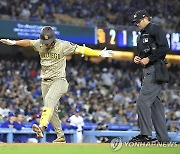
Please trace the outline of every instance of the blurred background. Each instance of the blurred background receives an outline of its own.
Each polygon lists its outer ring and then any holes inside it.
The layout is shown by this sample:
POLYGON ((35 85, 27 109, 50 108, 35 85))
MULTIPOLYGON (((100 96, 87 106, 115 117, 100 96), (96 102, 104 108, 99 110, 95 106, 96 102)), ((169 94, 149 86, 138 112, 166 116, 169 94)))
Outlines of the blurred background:
MULTIPOLYGON (((40 30, 44 25, 49 25, 54 28, 57 38, 70 41, 81 45, 85 43, 89 47, 100 50, 105 47, 120 52, 122 56, 116 59, 108 58, 82 57, 77 55, 67 57, 67 78, 70 84, 68 93, 60 99, 59 108, 59 116, 62 122, 63 129, 77 129, 77 127, 71 127, 70 117, 76 113, 76 109, 78 109, 78 115, 84 119, 83 130, 104 130, 127 131, 135 131, 139 130, 137 126, 136 101, 141 85, 141 66, 135 65, 132 60, 136 49, 136 41, 138 33, 138 29, 133 25, 130 19, 133 13, 138 10, 143 9, 147 10, 152 17, 152 21, 162 26, 167 33, 166 35, 170 49, 167 56, 168 63, 168 67, 170 74, 170 82, 164 85, 162 93, 162 100, 165 107, 166 119, 169 132, 179 132, 180 128, 180 30, 180 18, 179 14, 180 2, 177 0, 153 0, 149 1, 141 0, 46 0, 42 1, 38 0, 10 0, 12 1, 0 0, 0 38, 19 39, 38 39, 40 30)), ((13 128, 20 131, 26 128, 31 128, 34 123, 38 124, 43 105, 41 86, 39 55, 33 49, 14 46, 8 46, 0 43, 0 128, 13 128)), ((15 135, 12 142, 38 142, 34 134, 15 135)), ((0 141, 4 142, 8 142, 8 133, 0 133, 0 141)), ((102 142, 106 142, 106 138, 96 138, 102 142)), ((53 131, 51 124, 46 131, 53 131)), ((51 136, 46 140, 52 141, 51 136)))

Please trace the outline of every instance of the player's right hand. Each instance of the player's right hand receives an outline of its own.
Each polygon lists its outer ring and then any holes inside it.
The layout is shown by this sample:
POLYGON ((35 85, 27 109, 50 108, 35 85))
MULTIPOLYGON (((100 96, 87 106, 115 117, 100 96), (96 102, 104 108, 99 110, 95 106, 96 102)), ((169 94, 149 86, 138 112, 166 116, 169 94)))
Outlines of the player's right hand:
POLYGON ((134 63, 139 64, 141 60, 142 59, 138 56, 135 56, 134 59, 134 63))
POLYGON ((16 41, 14 40, 5 39, 1 39, 0 42, 1 42, 8 45, 15 45, 16 43, 16 41))

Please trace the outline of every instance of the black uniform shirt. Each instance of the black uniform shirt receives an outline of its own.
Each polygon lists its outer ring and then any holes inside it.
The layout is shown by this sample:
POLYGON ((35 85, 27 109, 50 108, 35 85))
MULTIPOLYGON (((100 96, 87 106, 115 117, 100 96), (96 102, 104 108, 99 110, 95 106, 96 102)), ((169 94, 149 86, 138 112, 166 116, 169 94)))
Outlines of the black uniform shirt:
POLYGON ((141 32, 140 36, 138 36, 137 42, 138 56, 140 56, 142 58, 149 57, 151 63, 158 60, 158 59, 162 59, 163 60, 165 58, 166 54, 169 50, 169 48, 168 43, 166 37, 166 33, 157 25, 153 23, 149 23, 141 32), (152 45, 153 43, 154 45, 152 45), (153 46, 155 45, 155 47, 153 46))

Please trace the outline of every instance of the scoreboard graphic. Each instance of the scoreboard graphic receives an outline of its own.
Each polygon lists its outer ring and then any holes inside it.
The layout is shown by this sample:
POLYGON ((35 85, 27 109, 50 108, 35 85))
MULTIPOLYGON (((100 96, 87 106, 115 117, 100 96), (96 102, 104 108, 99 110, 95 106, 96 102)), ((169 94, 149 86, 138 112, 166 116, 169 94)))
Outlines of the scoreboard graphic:
MULTIPOLYGON (((0 25, 1 32, 0 34, 0 38, 21 39, 27 39, 25 38, 34 39, 38 39, 39 37, 40 31, 43 26, 47 25, 52 26, 55 32, 57 38, 64 40, 70 41, 74 43, 90 45, 102 45, 106 47, 118 50, 118 49, 122 50, 128 50, 132 51, 137 45, 137 38, 139 34, 139 32, 134 30, 121 29, 112 29, 114 28, 106 29, 108 28, 88 27, 77 26, 67 25, 61 25, 50 23, 45 23, 47 24, 34 22, 10 21, 0 20, 1 24, 0 25)), ((180 53, 180 33, 176 32, 177 33, 167 33, 166 36, 170 49, 175 53, 180 53)))
MULTIPOLYGON (((112 29, 104 29, 101 28, 97 29, 97 43, 99 44, 103 44, 110 47, 113 46, 114 46, 118 48, 135 48, 137 45, 137 38, 139 34, 139 32, 137 31, 118 30, 112 29)), ((171 50, 176 52, 180 52, 180 33, 170 33, 172 34, 167 33, 166 36, 168 43, 169 46, 171 50)))

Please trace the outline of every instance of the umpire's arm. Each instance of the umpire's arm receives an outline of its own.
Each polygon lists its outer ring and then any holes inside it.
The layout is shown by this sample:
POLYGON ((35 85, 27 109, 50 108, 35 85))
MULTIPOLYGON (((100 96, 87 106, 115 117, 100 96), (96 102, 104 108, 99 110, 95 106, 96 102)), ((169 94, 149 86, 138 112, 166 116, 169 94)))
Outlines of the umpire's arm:
POLYGON ((168 43, 166 38, 166 34, 163 29, 156 25, 154 25, 154 26, 151 33, 153 34, 150 34, 154 37, 157 47, 156 51, 152 52, 152 54, 147 58, 149 58, 151 62, 157 61, 159 59, 164 59, 166 55, 166 54, 169 50, 169 48, 168 43))

